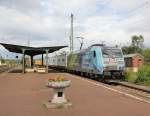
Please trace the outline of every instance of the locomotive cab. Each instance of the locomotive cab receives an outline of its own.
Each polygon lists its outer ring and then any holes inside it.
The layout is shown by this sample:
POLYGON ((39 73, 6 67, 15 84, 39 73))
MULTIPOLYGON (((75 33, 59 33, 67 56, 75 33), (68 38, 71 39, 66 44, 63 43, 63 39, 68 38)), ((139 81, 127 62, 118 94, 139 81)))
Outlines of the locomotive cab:
POLYGON ((123 56, 122 51, 120 48, 113 48, 106 47, 102 48, 103 66, 103 75, 107 78, 105 79, 109 78, 109 80, 114 79, 112 80, 116 79, 120 79, 118 80, 122 79, 123 81, 124 77, 124 71, 125 65, 123 56))

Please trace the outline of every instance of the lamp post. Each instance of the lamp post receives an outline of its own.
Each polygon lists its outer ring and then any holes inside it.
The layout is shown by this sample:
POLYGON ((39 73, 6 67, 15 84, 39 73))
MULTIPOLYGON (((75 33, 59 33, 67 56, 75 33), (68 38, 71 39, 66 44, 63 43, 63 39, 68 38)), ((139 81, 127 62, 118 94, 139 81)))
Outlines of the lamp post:
POLYGON ((81 50, 83 45, 83 41, 84 37, 76 37, 76 39, 78 39, 80 43, 80 50, 81 50))

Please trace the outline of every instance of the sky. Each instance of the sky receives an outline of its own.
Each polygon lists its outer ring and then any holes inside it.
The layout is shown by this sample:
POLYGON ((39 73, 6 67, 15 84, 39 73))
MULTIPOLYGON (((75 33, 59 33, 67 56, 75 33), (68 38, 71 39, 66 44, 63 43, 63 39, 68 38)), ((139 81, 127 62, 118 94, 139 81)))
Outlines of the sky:
MULTIPOLYGON (((84 37, 84 42, 83 49, 93 44, 98 43, 105 41, 104 43, 109 46, 116 45, 116 44, 120 46, 129 45, 131 42, 131 36, 136 35, 143 35, 144 39, 145 39, 144 43, 145 47, 150 47, 150 13, 149 14, 150 8, 150 0, 0 0, 0 42, 7 43, 23 45, 27 45, 34 46, 48 46, 65 45, 69 45, 70 25, 70 14, 73 13, 74 15, 74 38, 79 36, 84 37)), ((80 44, 77 39, 74 39, 74 49, 78 51, 80 44)), ((0 45, 0 53, 5 55, 10 54, 0 45)))

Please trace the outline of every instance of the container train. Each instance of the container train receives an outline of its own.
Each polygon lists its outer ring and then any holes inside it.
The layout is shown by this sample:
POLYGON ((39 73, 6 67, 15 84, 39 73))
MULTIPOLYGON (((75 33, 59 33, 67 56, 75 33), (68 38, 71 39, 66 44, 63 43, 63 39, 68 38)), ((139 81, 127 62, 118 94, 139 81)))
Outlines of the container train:
POLYGON ((88 76, 95 79, 103 81, 124 80, 124 72, 125 66, 123 54, 121 48, 113 47, 109 47, 99 44, 95 44, 85 49, 69 54, 69 55, 64 54, 56 56, 50 58, 50 67, 53 68, 62 69, 68 72, 86 76, 88 76))

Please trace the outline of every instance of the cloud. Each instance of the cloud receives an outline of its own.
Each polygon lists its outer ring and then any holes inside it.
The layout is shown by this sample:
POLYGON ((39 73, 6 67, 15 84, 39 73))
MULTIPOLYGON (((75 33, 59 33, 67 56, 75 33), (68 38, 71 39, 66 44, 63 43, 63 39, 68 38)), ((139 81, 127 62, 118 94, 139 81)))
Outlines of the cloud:
POLYGON ((34 13, 37 12, 39 16, 40 11, 43 10, 42 1, 43 0, 0 0, 0 5, 7 8, 8 9, 13 9, 23 13, 27 13, 26 14, 34 12, 34 13))
POLYGON ((139 0, 128 0, 124 1, 116 0, 111 0, 110 4, 109 2, 109 7, 111 7, 114 11, 123 12, 129 12, 130 10, 130 12, 134 10, 138 10, 140 8, 144 7, 149 4, 150 1, 148 0, 141 0, 143 1, 139 0))
MULTIPOLYGON (((137 34, 137 35, 142 34, 145 38, 145 45, 149 47, 150 40, 149 42, 150 34, 149 36, 150 24, 150 13, 149 15, 150 7, 150 0, 126 0, 122 1, 118 0, 61 0, 27 0, 23 1, 19 0, 0 0, 0 41, 3 42, 12 43, 16 44, 27 45, 27 42, 29 39, 32 46, 63 45, 69 45, 70 25, 70 14, 73 13, 74 15, 74 37, 79 36, 84 36, 84 46, 85 48, 92 44, 96 43, 100 43, 101 41, 105 41, 109 45, 113 45, 117 44, 124 45, 130 42, 132 35, 137 34)), ((80 44, 78 40, 75 39, 75 49, 79 49, 80 44)))

